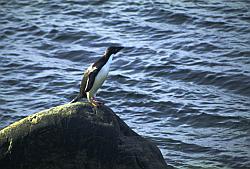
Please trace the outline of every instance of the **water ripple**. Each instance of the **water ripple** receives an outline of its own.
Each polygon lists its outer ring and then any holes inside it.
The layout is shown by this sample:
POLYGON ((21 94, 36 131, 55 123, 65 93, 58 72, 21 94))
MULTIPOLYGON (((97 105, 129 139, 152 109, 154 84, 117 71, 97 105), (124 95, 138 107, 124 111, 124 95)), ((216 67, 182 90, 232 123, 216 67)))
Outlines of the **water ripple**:
POLYGON ((1 17, 0 24, 0 97, 0 128, 35 112, 68 102, 77 94, 83 71, 92 63, 103 54, 106 47, 112 45, 121 45, 126 47, 120 54, 115 56, 110 75, 97 96, 101 99, 129 124, 137 132, 153 140, 160 148, 167 162, 179 168, 249 168, 249 145, 250 73, 250 50, 249 3, 242 1, 194 1, 130 1, 64 1, 46 1, 24 0, 15 2, 11 1, 2 1, 0 12, 1 17))

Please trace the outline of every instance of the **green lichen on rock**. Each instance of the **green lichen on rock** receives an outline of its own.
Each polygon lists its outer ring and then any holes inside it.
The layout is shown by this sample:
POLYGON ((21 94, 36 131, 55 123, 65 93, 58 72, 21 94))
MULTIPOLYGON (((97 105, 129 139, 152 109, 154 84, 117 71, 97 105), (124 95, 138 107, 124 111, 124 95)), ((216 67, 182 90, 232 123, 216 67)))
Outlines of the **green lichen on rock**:
POLYGON ((173 168, 166 164, 158 148, 150 142, 137 134, 126 125, 112 110, 105 106, 94 108, 87 103, 79 103, 67 104, 49 109, 29 116, 5 128, 0 131, 0 166, 4 166, 5 169, 94 169, 162 169, 173 168))

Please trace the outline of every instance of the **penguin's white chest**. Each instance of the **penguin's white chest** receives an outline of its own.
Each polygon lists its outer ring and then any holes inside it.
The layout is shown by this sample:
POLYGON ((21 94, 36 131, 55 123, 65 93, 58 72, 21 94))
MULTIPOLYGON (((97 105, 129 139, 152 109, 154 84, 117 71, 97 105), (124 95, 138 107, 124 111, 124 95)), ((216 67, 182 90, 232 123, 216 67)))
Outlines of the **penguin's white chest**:
POLYGON ((90 91, 93 95, 97 92, 97 91, 102 85, 106 79, 108 75, 110 67, 112 60, 112 56, 110 56, 109 60, 107 62, 101 69, 98 73, 96 77, 95 76, 95 80, 93 86, 90 91))

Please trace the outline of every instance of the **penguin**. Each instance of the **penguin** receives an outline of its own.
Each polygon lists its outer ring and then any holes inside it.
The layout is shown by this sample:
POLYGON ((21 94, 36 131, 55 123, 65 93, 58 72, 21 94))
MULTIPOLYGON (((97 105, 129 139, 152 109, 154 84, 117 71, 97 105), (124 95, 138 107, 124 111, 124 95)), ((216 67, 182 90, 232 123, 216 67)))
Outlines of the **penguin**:
POLYGON ((79 94, 69 103, 73 103, 78 101, 82 98, 87 98, 87 99, 93 106, 97 106, 104 103, 101 102, 96 100, 95 98, 97 90, 100 88, 106 79, 108 75, 111 63, 112 63, 113 58, 113 54, 115 54, 125 47, 118 47, 112 46, 107 48, 103 56, 98 60, 94 63, 90 65, 84 73, 81 83, 80 87, 80 91, 79 94))

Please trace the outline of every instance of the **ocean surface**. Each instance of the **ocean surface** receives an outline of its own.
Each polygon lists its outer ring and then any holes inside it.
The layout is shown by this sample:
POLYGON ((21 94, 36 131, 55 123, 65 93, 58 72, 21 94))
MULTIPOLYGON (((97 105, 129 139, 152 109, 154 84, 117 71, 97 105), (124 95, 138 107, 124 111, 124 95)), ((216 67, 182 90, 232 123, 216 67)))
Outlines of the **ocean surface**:
POLYGON ((0 0, 0 129, 22 118, 39 111, 69 102, 78 92, 83 71, 92 63, 101 57, 106 48, 111 45, 120 45, 126 47, 115 56, 109 76, 97 96, 111 108, 132 128, 140 134, 156 143, 160 149, 167 163, 181 169, 245 169, 250 168, 250 0, 211 0, 207 1, 203 0, 188 1, 184 0, 127 1, 103 0, 88 1, 60 0, 47 1, 39 0, 0 0))

